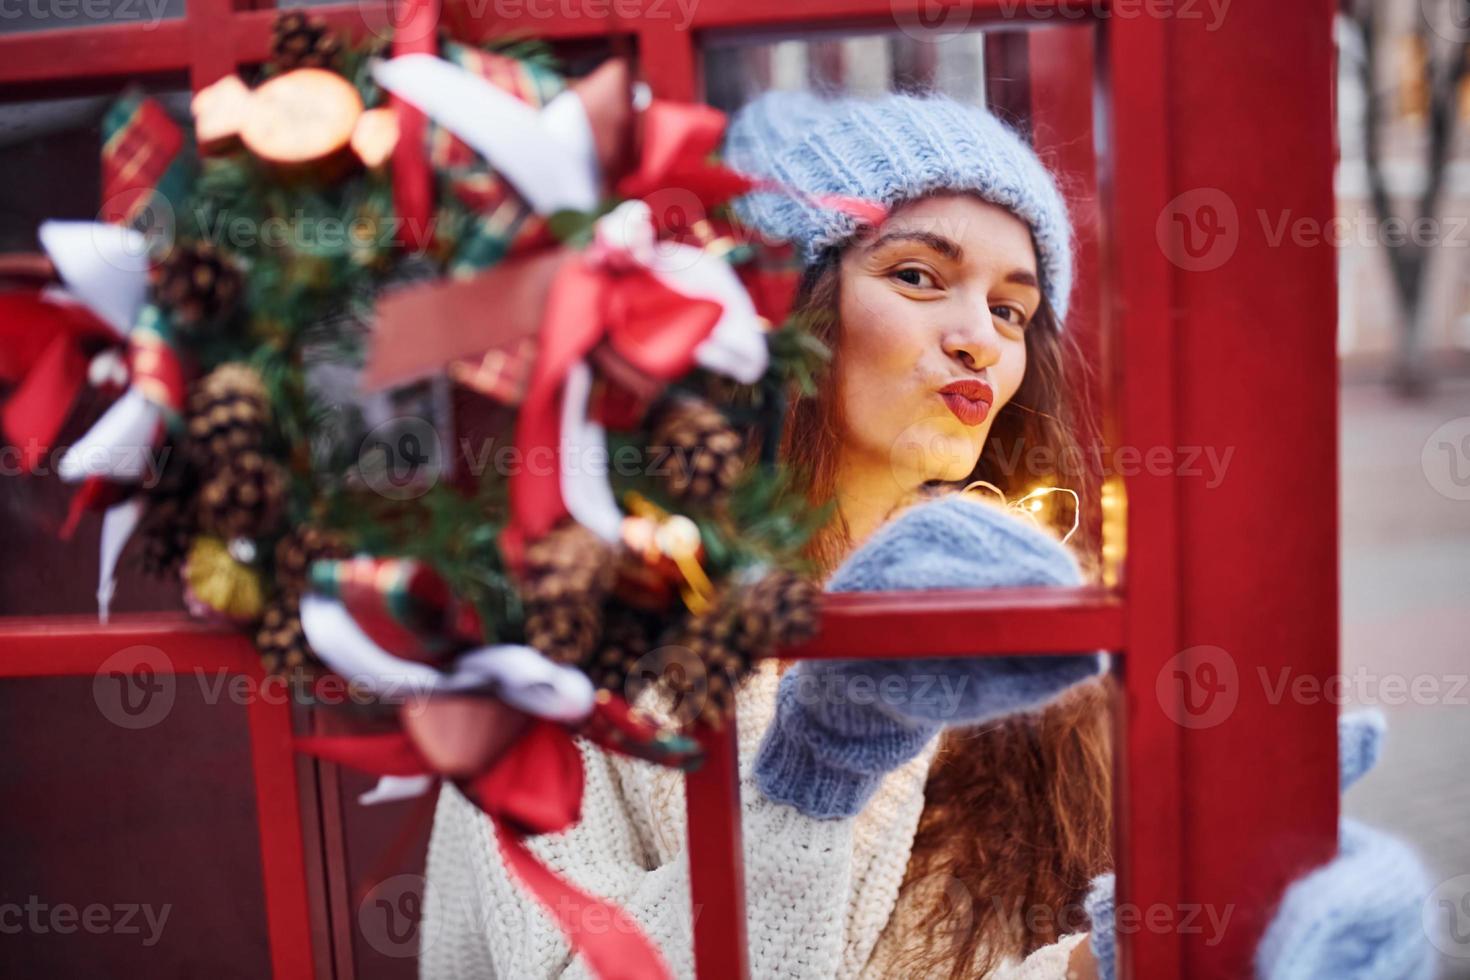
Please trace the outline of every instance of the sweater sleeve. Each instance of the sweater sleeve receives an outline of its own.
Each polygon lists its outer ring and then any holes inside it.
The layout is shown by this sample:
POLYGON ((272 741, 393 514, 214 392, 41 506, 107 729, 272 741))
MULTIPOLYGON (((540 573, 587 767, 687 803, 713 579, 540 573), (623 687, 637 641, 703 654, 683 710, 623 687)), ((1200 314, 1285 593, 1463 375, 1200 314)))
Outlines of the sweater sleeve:
MULTIPOLYGON (((1102 669, 1099 654, 1040 656, 1000 656, 863 661, 803 661, 782 678, 775 720, 757 757, 757 783, 767 796, 819 819, 849 816, 860 810, 884 774, 910 759, 945 726, 980 723, 1006 714, 1037 708, 1102 669)), ((912 507, 878 531, 834 573, 827 587, 832 592, 1078 585, 1082 578, 1073 555, 1051 536, 998 507, 962 494, 912 507)))

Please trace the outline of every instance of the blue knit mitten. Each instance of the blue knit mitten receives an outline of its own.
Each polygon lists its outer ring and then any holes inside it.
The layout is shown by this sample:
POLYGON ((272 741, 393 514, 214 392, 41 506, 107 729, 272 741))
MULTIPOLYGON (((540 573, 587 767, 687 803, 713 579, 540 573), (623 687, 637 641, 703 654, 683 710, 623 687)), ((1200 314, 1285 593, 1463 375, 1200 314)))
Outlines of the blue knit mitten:
MULTIPOLYGON (((1419 858, 1403 842, 1345 817, 1340 823, 1339 852, 1335 859, 1290 884, 1256 949, 1255 974, 1263 980, 1385 980, 1426 980, 1434 975, 1434 958, 1421 924, 1420 907, 1431 889, 1419 858)), ((1339 719, 1340 789, 1345 790, 1377 762, 1386 725, 1381 712, 1364 710, 1339 719)), ((1101 980, 1114 980, 1114 875, 1095 878, 1085 908, 1093 923, 1090 939, 1101 980)))
MULTIPOLYGON (((946 725, 975 723, 1040 706, 1070 686, 1100 672, 1098 655, 1074 655, 865 661, 803 661, 785 673, 780 684, 775 718, 762 744, 756 763, 757 782, 769 798, 795 807, 812 817, 834 818, 855 815, 876 790, 884 775, 911 759, 946 725)), ((1073 555, 1054 538, 990 503, 956 495, 911 507, 879 530, 834 573, 827 586, 831 592, 1078 585, 1082 579, 1073 555)))

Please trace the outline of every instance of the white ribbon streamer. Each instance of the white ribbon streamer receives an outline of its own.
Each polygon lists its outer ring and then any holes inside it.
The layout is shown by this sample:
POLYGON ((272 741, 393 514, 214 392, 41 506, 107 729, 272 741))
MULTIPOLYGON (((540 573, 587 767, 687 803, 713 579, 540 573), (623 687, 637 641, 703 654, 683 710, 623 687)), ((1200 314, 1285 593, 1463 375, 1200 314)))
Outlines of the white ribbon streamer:
POLYGON ((105 624, 109 621, 110 605, 116 586, 115 571, 123 549, 142 517, 144 509, 144 500, 137 496, 109 508, 105 513, 102 522, 100 545, 99 575, 97 591, 98 613, 99 622, 105 624))
POLYGON ((360 627, 340 601, 309 594, 301 599, 300 616, 303 631, 310 646, 337 674, 390 702, 401 702, 410 696, 434 693, 491 692, 510 705, 533 715, 557 721, 577 721, 591 713, 595 693, 588 678, 576 668, 554 664, 533 648, 510 644, 482 647, 455 658, 448 673, 392 654, 373 641, 360 627))
POLYGON ((678 243, 662 243, 650 268, 666 286, 684 295, 719 302, 723 311, 712 332, 695 350, 695 360, 702 366, 744 384, 753 384, 766 372, 769 355, 763 318, 759 316, 748 293, 729 263, 698 248, 678 243))
POLYGON ((126 337, 146 299, 149 259, 146 236, 136 230, 115 224, 81 221, 44 221, 39 228, 40 241, 68 292, 116 331, 119 337, 126 337))
POLYGON ((372 789, 359 795, 358 804, 366 806, 377 805, 421 796, 431 788, 436 778, 430 775, 404 776, 387 775, 381 777, 372 789))
POLYGON ((435 690, 441 683, 441 673, 430 666, 394 656, 376 644, 361 628, 340 601, 314 595, 306 595, 301 599, 299 613, 303 631, 310 646, 334 671, 348 680, 391 701, 435 690))
POLYGON ((447 690, 473 690, 487 687, 508 704, 531 715, 559 722, 575 722, 587 717, 593 709, 595 692, 589 678, 579 670, 552 662, 532 647, 510 644, 481 647, 456 657, 454 670, 447 683, 447 690))
POLYGON ((590 125, 580 98, 568 90, 555 98, 542 110, 536 110, 480 76, 431 54, 408 54, 372 64, 373 79, 385 89, 407 101, 484 156, 498 174, 511 183, 533 209, 544 216, 563 209, 593 211, 600 200, 600 175, 590 125))
POLYGON ((75 483, 94 475, 125 483, 139 483, 152 472, 153 450, 163 425, 163 411, 135 387, 129 387, 82 437, 65 452, 57 464, 57 473, 64 482, 75 483))
POLYGON ((610 485, 608 471, 609 455, 604 427, 589 417, 588 408, 592 384, 592 371, 585 361, 577 361, 569 370, 564 383, 561 411, 559 472, 560 490, 568 513, 579 523, 610 543, 620 541, 623 516, 610 485))

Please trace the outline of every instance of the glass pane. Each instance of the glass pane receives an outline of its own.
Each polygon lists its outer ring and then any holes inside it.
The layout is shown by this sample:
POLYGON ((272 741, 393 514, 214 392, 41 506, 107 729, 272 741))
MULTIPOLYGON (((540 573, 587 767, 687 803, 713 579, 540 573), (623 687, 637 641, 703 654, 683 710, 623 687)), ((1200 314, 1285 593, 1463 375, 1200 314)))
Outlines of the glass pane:
MULTIPOLYGON (((95 220, 100 204, 100 119, 116 95, 100 95, 0 104, 0 252, 39 252, 37 229, 44 219, 95 220)), ((59 537, 75 489, 58 480, 48 462, 42 475, 22 474, 15 447, 0 447, 0 553, 31 559, 7 562, 0 570, 0 617, 95 611, 100 517, 94 513, 84 516, 69 540, 59 537)), ((181 607, 177 588, 137 573, 138 542, 134 540, 123 557, 113 609, 120 612, 173 610, 181 607)), ((85 387, 56 444, 69 446, 104 412, 111 398, 85 387)), ((176 84, 154 82, 155 95, 175 119, 186 117, 189 94, 176 84)))
MULTIPOLYGON (((941 39, 895 29, 885 33, 709 37, 703 63, 707 99, 733 113, 768 91, 806 91, 847 96, 941 93, 963 104, 985 106, 1029 141, 1060 186, 1073 230, 1074 285, 1065 322, 1030 324, 1023 335, 966 331, 987 305, 963 306, 971 287, 991 305, 1007 298, 996 286, 1015 266, 1043 260, 1036 238, 1014 214, 962 195, 914 196, 890 213, 876 237, 844 241, 835 259, 818 257, 806 268, 793 256, 782 266, 798 296, 797 308, 829 313, 826 339, 837 352, 819 416, 831 422, 803 445, 809 454, 838 456, 831 494, 869 520, 836 550, 843 563, 827 582, 829 588, 893 590, 1017 584, 1021 555, 1002 552, 999 561, 968 561, 979 548, 961 521, 903 526, 912 497, 888 489, 892 509, 872 521, 860 492, 922 475, 921 487, 942 495, 983 477, 1028 519, 1061 536, 1079 560, 1085 585, 1109 586, 1117 581, 1124 517, 1122 487, 1102 440, 1105 394, 1092 379, 1110 379, 1099 324, 1097 160, 1093 132, 1092 28, 1056 27, 1026 31, 972 31, 941 39), (923 430, 933 417, 954 422, 911 395, 937 374, 965 378, 967 368, 1005 394, 968 441, 943 442, 944 426, 923 430), (871 243, 894 233, 930 235, 919 248, 891 253, 871 243), (881 563, 864 558, 864 546, 885 534, 881 563), (1006 342, 1024 344, 1023 368, 1007 361, 1006 342), (892 277, 908 268, 920 275, 895 287, 892 277), (1052 425, 1025 424, 1042 414, 1052 425)), ((924 808, 894 915, 940 925, 894 975, 990 974, 971 942, 1014 956, 1088 927, 1082 905, 1092 875, 1113 868, 1112 817, 1114 676, 1076 680, 1098 669, 1092 660, 1042 657, 1026 661, 1037 677, 1079 669, 1055 688, 1065 692, 1030 711, 978 719, 964 698, 932 707, 925 699, 952 682, 1002 690, 1007 682, 994 661, 936 660, 836 668, 804 661, 793 668, 825 718, 839 718, 870 691, 905 718, 933 709, 951 725, 927 771, 924 808)), ((867 116, 856 135, 835 131, 782 171, 798 181, 813 172, 847 168, 845 187, 862 187, 864 165, 902 183, 920 165, 905 145, 886 155, 883 141, 925 141, 901 122, 867 116), (890 127, 874 141, 874 125, 890 127)), ((811 109, 812 119, 772 116, 762 138, 777 154, 823 124, 822 109, 811 109)), ((926 633, 916 613, 914 629, 897 640, 921 654, 926 633)))
POLYGON ((24 3, 7 4, 0 11, 0 34, 16 34, 37 31, 124 24, 145 27, 155 26, 162 21, 183 17, 186 0, 28 0, 24 3))
MULTIPOLYGON (((940 93, 964 104, 983 105, 1029 140, 1064 192, 1073 232, 1075 280, 1062 338, 1061 384, 1027 383, 991 420, 984 451, 994 455, 971 473, 1002 489, 1009 503, 1028 497, 1025 510, 1064 533, 1077 525, 1071 543, 1099 584, 1113 585, 1118 580, 1123 538, 1123 494, 1118 468, 1132 459, 1115 460, 1102 441, 1106 395, 1097 382, 1109 377, 1099 331, 1098 222, 1097 171, 1092 118, 1092 27, 1065 26, 1026 30, 971 31, 945 35, 901 30, 856 34, 816 31, 785 36, 714 34, 702 48, 707 101, 732 114, 764 92, 806 90, 825 94, 871 97, 889 93, 940 93), (1059 427, 1006 425, 1003 420, 1027 413, 1032 417, 1071 417, 1070 438, 1052 438, 1059 427)), ((1050 356, 1028 341, 1030 377, 1039 378, 1050 356)), ((771 275, 785 275, 787 290, 796 291, 798 261, 789 259, 771 275)), ((904 440, 895 440, 889 451, 896 461, 904 440)), ((955 467, 945 465, 951 483, 955 467)))
POLYGON ((142 711, 132 714, 118 698, 134 699, 90 676, 0 681, 0 736, 14 749, 0 758, 0 793, 7 802, 4 834, 0 834, 0 905, 8 916, 0 974, 9 977, 104 976, 203 976, 244 979, 267 976, 270 969, 248 733, 244 709, 214 686, 215 676, 156 675, 142 711))

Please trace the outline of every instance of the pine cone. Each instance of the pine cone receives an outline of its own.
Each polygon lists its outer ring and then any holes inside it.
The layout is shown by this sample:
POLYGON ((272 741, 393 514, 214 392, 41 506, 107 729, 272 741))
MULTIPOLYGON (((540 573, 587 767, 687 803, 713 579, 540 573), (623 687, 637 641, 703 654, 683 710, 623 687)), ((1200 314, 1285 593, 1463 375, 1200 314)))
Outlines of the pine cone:
POLYGON ((202 528, 228 541, 235 537, 257 538, 272 531, 281 519, 285 497, 285 475, 278 463, 253 450, 239 454, 205 483, 199 495, 199 517, 202 528))
POLYGON ((145 574, 163 579, 176 577, 198 532, 197 512, 192 498, 168 497, 155 502, 149 509, 140 528, 142 542, 141 565, 145 574))
POLYGON ((615 580, 615 551, 592 532, 576 523, 567 523, 526 547, 526 565, 522 595, 525 618, 526 642, 554 660, 563 663, 581 663, 594 651, 602 628, 602 604, 615 580))
POLYGON ((753 653, 735 646, 734 620, 725 604, 721 603, 703 615, 691 617, 676 633, 674 647, 688 651, 683 657, 671 656, 663 666, 661 683, 675 699, 673 710, 682 727, 691 727, 694 722, 702 722, 718 730, 735 711, 735 694, 740 682, 749 674, 753 653))
POLYGON ((145 574, 160 578, 175 578, 198 532, 196 497, 199 489, 199 474, 185 448, 176 444, 170 446, 163 471, 154 485, 145 489, 148 500, 148 506, 139 528, 142 544, 141 565, 145 574))
POLYGON ((745 650, 759 651, 794 645, 810 638, 816 634, 819 624, 818 602, 820 591, 813 580, 785 570, 776 570, 755 583, 732 592, 727 607, 732 618, 732 627, 735 645, 745 650))
POLYGON ((301 68, 315 68, 336 69, 342 48, 341 39, 321 18, 308 16, 300 11, 294 10, 280 14, 273 24, 271 50, 269 62, 279 73, 301 68))
POLYGON ((206 475, 212 475, 228 465, 241 453, 259 450, 263 444, 269 409, 266 389, 259 375, 250 367, 236 362, 219 366, 195 386, 189 399, 187 429, 196 463, 206 475))
POLYGON ((627 688, 642 659, 653 649, 657 626, 651 616, 614 601, 603 609, 603 627, 599 648, 586 669, 595 687, 609 690, 617 694, 630 694, 627 688))
POLYGON ((743 439, 719 410, 699 399, 685 398, 672 401, 656 412, 650 435, 650 448, 657 453, 667 450, 667 455, 656 456, 667 469, 663 477, 671 494, 680 501, 706 506, 718 503, 725 498, 741 474, 743 467, 743 439))
POLYGON ((299 617, 299 609, 294 599, 279 597, 266 606, 258 625, 255 640, 265 670, 269 673, 288 673, 317 667, 321 663, 308 644, 299 617))
POLYGON ((243 279, 236 265, 210 243, 202 241, 175 244, 167 256, 152 272, 154 297, 161 306, 171 312, 174 322, 183 329, 188 330, 229 315, 237 305, 243 290, 243 279))
POLYGON ((307 589, 311 563, 320 560, 344 557, 346 552, 339 538, 315 525, 308 524, 294 528, 278 541, 275 551, 274 571, 276 587, 281 594, 299 598, 307 589))

